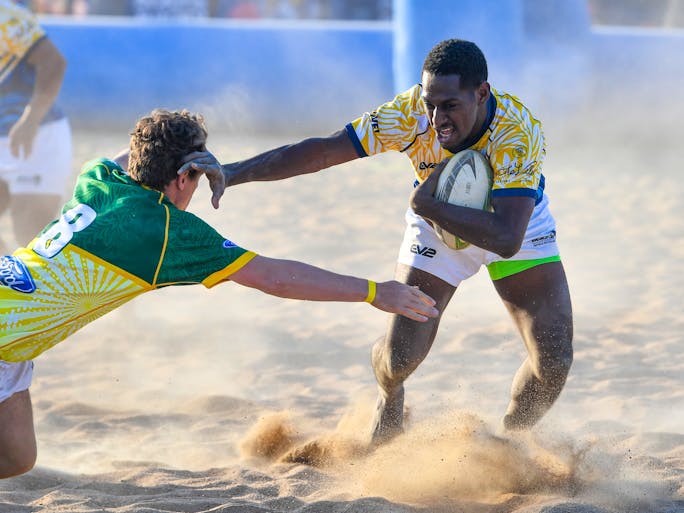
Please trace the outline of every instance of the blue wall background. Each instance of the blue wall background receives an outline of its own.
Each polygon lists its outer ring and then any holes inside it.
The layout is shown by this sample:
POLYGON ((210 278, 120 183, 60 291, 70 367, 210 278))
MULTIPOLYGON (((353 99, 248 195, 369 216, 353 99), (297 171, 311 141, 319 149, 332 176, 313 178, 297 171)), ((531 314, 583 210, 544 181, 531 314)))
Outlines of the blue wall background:
POLYGON ((478 0, 394 0, 395 22, 342 22, 229 20, 173 21, 110 17, 79 19, 44 17, 42 21, 52 39, 64 53, 69 64, 60 100, 75 126, 113 125, 131 127, 136 118, 156 107, 187 108, 204 113, 212 128, 218 127, 249 135, 267 132, 302 134, 331 132, 419 80, 423 56, 435 42, 450 36, 476 40, 488 57, 492 85, 523 97, 532 106, 554 116, 574 116, 592 104, 606 106, 618 97, 630 102, 671 102, 667 114, 680 119, 683 108, 671 101, 667 91, 680 88, 684 82, 684 31, 648 29, 591 27, 585 0, 488 0, 486 11, 478 0))
POLYGON ((69 61, 60 102, 76 124, 131 124, 138 116, 156 107, 185 108, 203 112, 211 124, 237 131, 255 133, 262 130, 305 132, 327 127, 332 131, 352 113, 362 112, 374 103, 382 102, 392 91, 392 26, 388 23, 325 24, 305 22, 290 23, 219 20, 171 22, 105 17, 96 20, 44 19, 43 23, 50 36, 69 61))

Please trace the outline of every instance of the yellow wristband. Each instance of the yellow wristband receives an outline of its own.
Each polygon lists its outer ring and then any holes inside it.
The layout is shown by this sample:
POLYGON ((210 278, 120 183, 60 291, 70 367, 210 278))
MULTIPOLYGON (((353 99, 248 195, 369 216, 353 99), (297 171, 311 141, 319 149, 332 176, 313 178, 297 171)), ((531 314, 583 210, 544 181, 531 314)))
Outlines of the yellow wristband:
POLYGON ((375 282, 371 280, 367 280, 368 282, 368 293, 366 298, 364 301, 368 303, 372 303, 375 299, 376 295, 376 284, 375 282))

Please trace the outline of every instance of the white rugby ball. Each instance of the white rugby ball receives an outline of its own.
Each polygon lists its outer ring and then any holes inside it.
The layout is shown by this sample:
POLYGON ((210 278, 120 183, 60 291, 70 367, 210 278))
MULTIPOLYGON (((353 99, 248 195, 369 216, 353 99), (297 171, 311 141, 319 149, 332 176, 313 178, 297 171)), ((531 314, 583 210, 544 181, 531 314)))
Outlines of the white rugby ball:
MULTIPOLYGON (((487 158, 481 153, 474 150, 466 149, 452 156, 442 171, 434 195, 436 199, 455 205, 482 210, 489 209, 493 179, 493 171, 487 158)), ((453 249, 462 249, 470 245, 469 243, 435 225, 435 231, 444 244, 453 249)))

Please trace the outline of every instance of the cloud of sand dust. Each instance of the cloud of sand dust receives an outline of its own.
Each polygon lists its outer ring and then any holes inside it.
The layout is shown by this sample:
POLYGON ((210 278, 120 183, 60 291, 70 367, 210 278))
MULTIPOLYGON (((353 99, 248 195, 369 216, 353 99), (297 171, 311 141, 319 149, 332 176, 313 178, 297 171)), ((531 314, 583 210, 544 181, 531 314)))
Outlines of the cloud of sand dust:
POLYGON ((591 502, 624 511, 647 507, 672 494, 671 490, 646 468, 634 465, 611 441, 592 440, 579 442, 550 435, 519 434, 499 436, 480 418, 469 412, 452 412, 408 427, 405 433, 383 446, 370 450, 362 435, 369 424, 369 413, 357 407, 344 416, 334 431, 318 435, 295 425, 297 421, 289 414, 280 412, 263 417, 246 436, 242 444, 242 456, 275 463, 300 463, 322 468, 336 480, 335 494, 345 493, 352 497, 381 496, 391 501, 436 507, 460 505, 509 503, 516 500, 537 502, 553 497, 591 502))

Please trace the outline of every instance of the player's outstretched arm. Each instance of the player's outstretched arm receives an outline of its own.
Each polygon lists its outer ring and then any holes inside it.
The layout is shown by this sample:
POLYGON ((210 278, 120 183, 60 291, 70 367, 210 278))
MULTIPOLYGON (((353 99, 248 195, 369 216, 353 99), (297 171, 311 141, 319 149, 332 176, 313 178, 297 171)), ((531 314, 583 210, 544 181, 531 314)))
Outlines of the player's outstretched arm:
POLYGON ((179 174, 191 167, 207 176, 213 193, 212 202, 216 208, 224 187, 255 181, 274 181, 314 172, 358 158, 359 156, 345 129, 326 137, 308 138, 296 143, 273 149, 242 161, 220 165, 210 152, 199 152, 186 156, 186 162, 180 170, 179 174))
POLYGON ((411 319, 423 322, 438 315, 434 300, 416 288, 394 281, 390 281, 376 284, 375 293, 373 298, 372 282, 364 279, 338 274, 300 262, 257 256, 231 276, 231 280, 245 286, 258 289, 271 295, 287 298, 317 301, 370 302, 374 307, 387 312, 403 315, 411 319))

